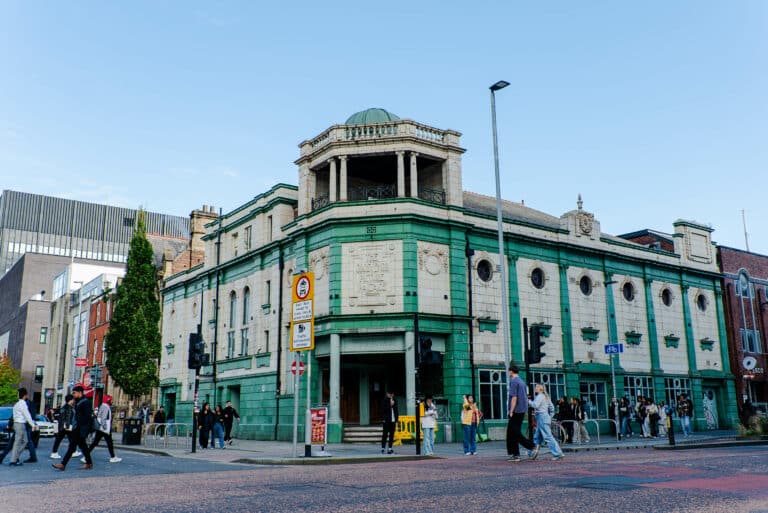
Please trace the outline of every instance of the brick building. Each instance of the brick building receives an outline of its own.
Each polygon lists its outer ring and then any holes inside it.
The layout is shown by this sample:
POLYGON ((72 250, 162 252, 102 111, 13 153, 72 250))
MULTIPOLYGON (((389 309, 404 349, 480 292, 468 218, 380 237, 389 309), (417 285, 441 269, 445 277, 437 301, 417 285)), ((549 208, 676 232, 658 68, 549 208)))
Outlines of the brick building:
POLYGON ((768 342, 766 327, 768 317, 768 256, 728 247, 718 246, 718 259, 723 275, 723 299, 732 369, 736 379, 736 385, 740 407, 748 399, 762 411, 768 411, 768 376, 766 372, 768 365, 768 342))

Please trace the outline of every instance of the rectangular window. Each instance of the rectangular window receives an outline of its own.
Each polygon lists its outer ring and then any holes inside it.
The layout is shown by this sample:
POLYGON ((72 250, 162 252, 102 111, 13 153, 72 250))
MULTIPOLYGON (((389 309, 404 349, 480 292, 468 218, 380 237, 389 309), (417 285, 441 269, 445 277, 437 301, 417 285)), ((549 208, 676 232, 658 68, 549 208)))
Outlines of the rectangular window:
POLYGON ((535 384, 541 384, 545 386, 552 402, 556 404, 559 399, 566 396, 565 383, 565 378, 563 373, 557 373, 535 372, 531 372, 534 385, 535 384))
POLYGON ((233 256, 237 256, 238 254, 238 233, 236 232, 234 233, 233 233, 231 237, 232 245, 233 256))
POLYGON ((625 376, 624 381, 624 385, 625 395, 629 397, 634 405, 638 396, 647 397, 654 397, 653 382, 652 378, 648 376, 625 376))
POLYGON ((248 226, 244 228, 244 242, 243 240, 245 250, 248 251, 251 249, 252 245, 252 226, 248 226))
POLYGON ((507 419, 507 380, 505 376, 506 373, 504 369, 479 369, 479 383, 480 389, 479 406, 486 418, 491 419, 507 419))
POLYGON ((39 365, 35 367, 34 382, 37 383, 42 383, 43 381, 44 366, 40 365, 39 365))
POLYGON ((691 387, 689 378, 665 378, 665 394, 666 404, 671 405, 677 405, 677 399, 681 393, 685 393, 690 399, 691 395, 691 387))
POLYGON ((263 351, 268 353, 269 351, 270 353, 270 333, 268 330, 264 331, 264 342, 263 351))
POLYGON ((607 404, 606 383, 601 381, 588 381, 580 383, 580 391, 581 399, 584 404, 584 411, 586 416, 590 419, 596 419, 607 418, 607 404))
POLYGON ((747 353, 760 353, 760 332, 757 330, 750 330, 741 328, 740 331, 741 338, 743 351, 747 353))
POLYGON ((105 311, 105 321, 109 323, 110 317, 111 301, 109 300, 108 299, 106 304, 105 311))
POLYGON ((265 283, 265 299, 266 299, 265 303, 271 305, 271 282, 272 281, 268 280, 265 283))
POLYGON ((48 327, 41 327, 40 330, 39 343, 42 344, 47 344, 48 331, 48 327))
POLYGON ((99 325, 101 322, 101 304, 102 303, 98 302, 96 304, 96 325, 99 325))
POLYGON ((267 227, 266 231, 267 237, 267 241, 272 241, 273 237, 273 217, 274 216, 271 215, 267 216, 267 227))
POLYGON ((227 335, 228 342, 227 345, 227 358, 233 358, 235 350, 235 331, 230 331, 227 335))
POLYGON ((248 345, 249 347, 248 332, 249 332, 248 328, 243 328, 240 330, 241 334, 241 340, 240 355, 242 356, 248 354, 248 345))

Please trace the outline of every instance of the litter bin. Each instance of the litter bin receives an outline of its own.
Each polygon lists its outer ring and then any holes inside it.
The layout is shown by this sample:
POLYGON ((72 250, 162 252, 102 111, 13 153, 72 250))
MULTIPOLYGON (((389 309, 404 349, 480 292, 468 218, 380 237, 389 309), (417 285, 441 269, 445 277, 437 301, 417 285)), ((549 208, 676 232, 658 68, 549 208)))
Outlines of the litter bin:
POLYGON ((125 419, 123 428, 122 439, 122 445, 141 445, 141 438, 142 424, 141 419, 125 419))

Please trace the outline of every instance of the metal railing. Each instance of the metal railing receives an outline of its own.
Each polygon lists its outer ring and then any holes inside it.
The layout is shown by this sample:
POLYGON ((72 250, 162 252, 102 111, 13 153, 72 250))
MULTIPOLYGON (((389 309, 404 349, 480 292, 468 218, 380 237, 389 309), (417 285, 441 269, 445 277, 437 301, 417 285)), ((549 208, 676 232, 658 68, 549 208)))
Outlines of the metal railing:
POLYGON ((446 202, 446 195, 445 190, 441 189, 425 187, 420 187, 418 193, 419 198, 432 203, 445 204, 446 202))
POLYGON ((192 424, 178 423, 159 423, 157 424, 146 424, 142 443, 145 445, 157 448, 161 442, 160 447, 165 448, 173 447, 178 449, 180 439, 184 444, 188 443, 189 439, 192 434, 192 424))

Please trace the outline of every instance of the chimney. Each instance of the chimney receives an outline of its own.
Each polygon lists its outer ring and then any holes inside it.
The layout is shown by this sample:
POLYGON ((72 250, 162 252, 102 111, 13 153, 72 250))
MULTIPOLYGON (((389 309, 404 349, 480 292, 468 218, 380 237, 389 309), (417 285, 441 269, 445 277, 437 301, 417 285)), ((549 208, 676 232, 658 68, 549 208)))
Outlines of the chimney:
POLYGON ((191 235, 190 248, 193 252, 198 251, 204 251, 205 247, 202 237, 206 234, 205 225, 213 221, 218 217, 213 212, 214 206, 204 205, 201 210, 193 210, 190 215, 191 235))

